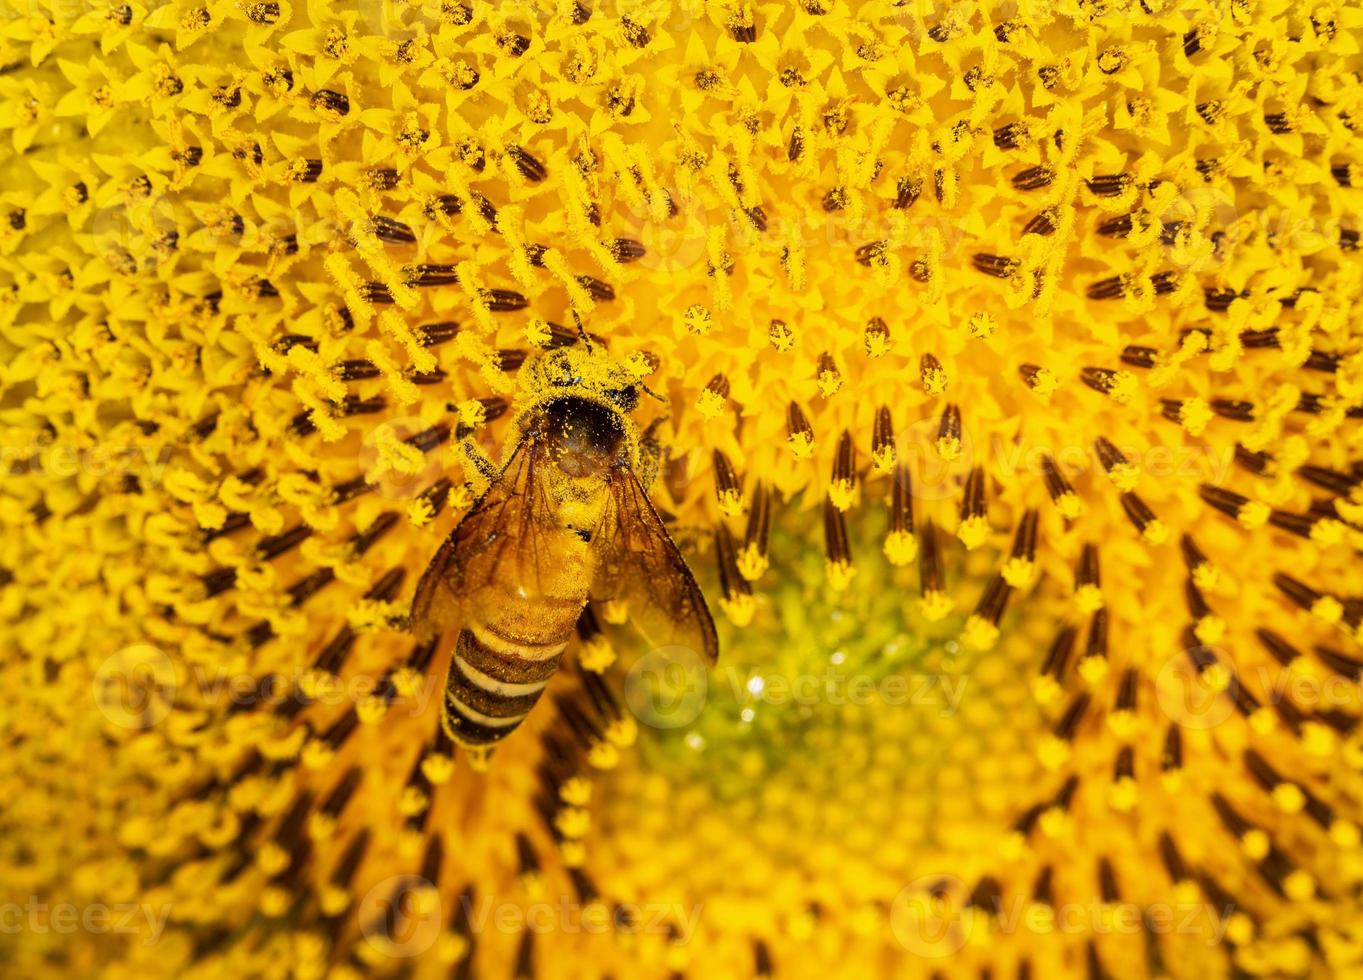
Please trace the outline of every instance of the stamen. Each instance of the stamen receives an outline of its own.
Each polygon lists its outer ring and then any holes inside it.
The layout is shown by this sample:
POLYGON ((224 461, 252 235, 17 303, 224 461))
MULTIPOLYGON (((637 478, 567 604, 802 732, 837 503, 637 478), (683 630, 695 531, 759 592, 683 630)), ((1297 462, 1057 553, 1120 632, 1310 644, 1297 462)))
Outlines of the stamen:
POLYGON ((1169 725, 1161 752, 1161 770, 1167 773, 1181 769, 1183 760, 1181 728, 1178 724, 1169 725))
POLYGON ((1039 398, 1048 399, 1059 388, 1059 380, 1052 370, 1033 364, 1021 364, 1019 368, 1019 373, 1025 383, 1039 398))
POLYGON ((722 593, 721 604, 726 614, 734 624, 741 627, 749 625, 755 612, 756 606, 749 580, 740 573, 734 541, 726 525, 721 523, 716 526, 715 533, 716 548, 722 593))
POLYGON ((765 485, 759 480, 754 487, 752 504, 748 516, 743 547, 737 558, 737 567, 743 578, 749 581, 757 581, 768 567, 767 549, 770 531, 770 510, 769 495, 765 485))
POLYGON ((1129 492, 1121 495, 1123 508, 1128 518, 1138 530, 1146 541, 1154 546, 1160 544, 1167 538, 1168 528, 1150 509, 1137 494, 1129 492))
POLYGON ((830 352, 825 351, 820 354, 818 361, 816 379, 822 395, 826 399, 831 397, 842 387, 843 379, 830 352))
POLYGON ((947 375, 939 360, 932 353, 925 353, 920 360, 920 373, 923 391, 930 396, 942 395, 947 388, 948 380, 947 375))
POLYGON ((834 461, 833 475, 828 492, 829 499, 839 511, 845 511, 850 507, 855 497, 857 487, 855 469, 854 449, 850 433, 844 430, 839 439, 834 461))
POLYGON ((1095 449, 1100 463, 1113 483, 1119 490, 1124 492, 1133 490, 1139 481, 1139 471, 1106 437, 1098 437, 1095 442, 1095 449))
POLYGON ((717 499, 720 513, 725 516, 735 516, 743 511, 742 485, 728 457, 721 450, 715 450, 713 454, 714 480, 717 499))
POLYGON ((696 403, 697 412, 705 419, 713 419, 719 417, 727 409, 730 392, 730 384, 726 376, 722 374, 716 374, 707 383, 696 403))
POLYGON ((797 459, 806 459, 812 456, 814 449, 814 433, 807 418, 797 403, 792 401, 789 405, 787 414, 788 438, 792 451, 797 459))
POLYGON ((1037 531, 1040 521, 1040 513, 1033 507, 1023 512, 1013 537, 1013 549, 1002 569, 1003 580, 1016 589, 1026 589, 1036 577, 1036 553, 1037 531))
POLYGON ((772 319, 769 326, 769 339, 774 349, 780 353, 786 353, 794 348, 796 339, 793 329, 784 321, 777 319, 772 319))
POLYGON ((936 445, 936 449, 940 457, 946 461, 952 461, 958 458, 962 450, 962 425, 960 409, 955 403, 946 405, 940 420, 936 445))
POLYGON ((1035 166, 1020 171, 1012 177, 1011 181, 1015 188, 1021 191, 1029 191, 1038 190, 1048 186, 1055 180, 1055 172, 1047 168, 1039 166, 1035 166))
POLYGON ((1129 372, 1096 367, 1081 367, 1081 379, 1085 385, 1098 392, 1109 396, 1118 403, 1125 404, 1133 398, 1139 386, 1136 377, 1129 372))
POLYGON ((1051 456, 1045 455, 1041 460, 1044 477, 1049 495, 1062 516, 1067 522, 1076 519, 1082 512, 1083 506, 1080 499, 1051 456))
POLYGON ((987 520, 985 497, 985 478, 983 466, 976 466, 970 471, 964 489, 957 535, 968 550, 975 548, 987 539, 991 530, 987 520))
POLYGON ((919 564, 921 591, 920 608, 925 618, 932 622, 941 620, 953 609, 954 603, 945 590, 943 569, 939 546, 938 530, 934 521, 927 520, 920 531, 919 564))
POLYGON ((1089 684, 1095 684, 1106 675, 1108 667, 1107 661, 1108 651, 1108 609, 1100 608, 1091 617, 1083 656, 1080 660, 1077 669, 1081 677, 1089 684))
POLYGON ((865 329, 863 339, 865 350, 868 356, 874 358, 882 356, 890 350, 890 334, 888 326, 884 320, 877 316, 870 319, 865 329))
POLYGON ((891 491, 889 524, 883 549, 889 561, 896 566, 906 565, 915 558, 918 552, 918 543, 914 535, 914 522, 912 504, 911 474, 908 467, 901 464, 895 468, 891 491))
POLYGON ((830 587, 836 591, 843 591, 848 587, 855 572, 852 562, 852 558, 843 511, 834 504, 831 497, 826 497, 824 509, 825 546, 827 556, 825 570, 830 587))
POLYGON ((872 463, 874 471, 879 474, 888 474, 894 469, 897 453, 893 424, 889 408, 882 405, 877 411, 874 423, 872 445, 872 463))
POLYGON ((984 650, 991 649, 999 637, 999 622, 1006 608, 1012 589, 1000 575, 992 578, 981 597, 973 614, 968 617, 963 629, 962 635, 965 642, 975 649, 984 650))
POLYGON ((1038 703, 1044 705, 1050 703, 1059 694, 1070 656, 1074 649, 1077 637, 1077 629, 1071 625, 1065 625, 1060 629, 1048 650, 1047 656, 1043 662, 1038 680, 1034 687, 1034 694, 1038 703))
POLYGON ((1091 543, 1086 543, 1082 550, 1076 573, 1075 594, 1076 604, 1083 613, 1093 613, 1104 607, 1104 599, 1101 589, 1099 554, 1097 546, 1091 543))

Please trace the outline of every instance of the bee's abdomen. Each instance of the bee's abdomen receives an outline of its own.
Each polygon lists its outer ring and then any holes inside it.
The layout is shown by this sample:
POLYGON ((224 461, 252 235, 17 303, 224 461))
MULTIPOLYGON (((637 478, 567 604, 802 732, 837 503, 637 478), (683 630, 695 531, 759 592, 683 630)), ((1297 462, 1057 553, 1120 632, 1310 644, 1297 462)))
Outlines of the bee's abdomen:
POLYGON ((447 732, 457 743, 472 747, 494 744, 514 730, 537 702, 557 668, 582 606, 574 603, 551 603, 548 608, 541 606, 534 631, 518 627, 517 617, 505 617, 494 623, 472 622, 458 634, 446 682, 444 718, 447 732))

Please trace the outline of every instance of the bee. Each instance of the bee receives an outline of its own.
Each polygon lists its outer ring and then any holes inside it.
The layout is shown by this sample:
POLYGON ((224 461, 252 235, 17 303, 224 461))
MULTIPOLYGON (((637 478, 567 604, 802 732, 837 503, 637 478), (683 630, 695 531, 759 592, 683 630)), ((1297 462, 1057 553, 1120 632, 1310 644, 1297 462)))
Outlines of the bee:
POLYGON ((441 546, 418 583, 408 624, 422 640, 457 630, 445 684, 442 725, 455 744, 486 751, 517 728, 543 694, 589 601, 623 600, 633 623, 653 646, 680 645, 714 663, 719 648, 713 620, 699 586, 645 491, 658 465, 651 438, 641 436, 631 417, 644 387, 632 371, 606 357, 585 334, 579 344, 550 351, 523 365, 521 404, 513 422, 515 442, 500 471, 480 460, 490 484, 441 546))

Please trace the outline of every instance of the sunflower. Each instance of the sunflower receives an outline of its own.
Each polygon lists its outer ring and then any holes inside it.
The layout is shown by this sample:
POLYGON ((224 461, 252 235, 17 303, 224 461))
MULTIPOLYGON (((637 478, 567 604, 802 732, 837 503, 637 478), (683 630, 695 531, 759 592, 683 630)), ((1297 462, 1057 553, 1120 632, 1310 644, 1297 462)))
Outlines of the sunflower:
POLYGON ((8 0, 0 29, 0 680, 1 966, 23 976, 636 976, 1363 976, 1363 703, 1363 462, 1361 12, 1349 4, 1111 2, 365 0, 361 3, 8 0), (401 629, 419 574, 489 481, 476 461, 508 456, 525 401, 524 366, 568 346, 612 361, 651 389, 633 418, 659 437, 664 461, 649 490, 719 619, 720 664, 642 642, 621 603, 590 605, 545 698, 491 756, 460 750, 439 724, 447 647, 401 629))

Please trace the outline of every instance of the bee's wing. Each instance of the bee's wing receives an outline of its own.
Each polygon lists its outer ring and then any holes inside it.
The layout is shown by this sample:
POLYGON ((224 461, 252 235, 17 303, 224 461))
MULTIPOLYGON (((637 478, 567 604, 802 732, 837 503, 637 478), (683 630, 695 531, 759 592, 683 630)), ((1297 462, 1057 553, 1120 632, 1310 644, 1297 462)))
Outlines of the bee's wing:
POLYGON ((623 465, 614 470, 609 481, 610 500, 597 535, 597 563, 591 595, 594 600, 622 599, 628 603, 629 617, 653 646, 682 645, 703 656, 708 663, 717 662, 718 644, 713 619, 698 584, 632 469, 623 465))
POLYGON ((427 639, 461 626, 468 604, 479 591, 493 583, 495 572, 507 561, 518 562, 521 569, 538 568, 533 555, 538 546, 543 490, 534 473, 540 456, 535 441, 527 438, 517 445, 510 460, 442 544, 418 583, 411 609, 411 627, 420 639, 427 639))

